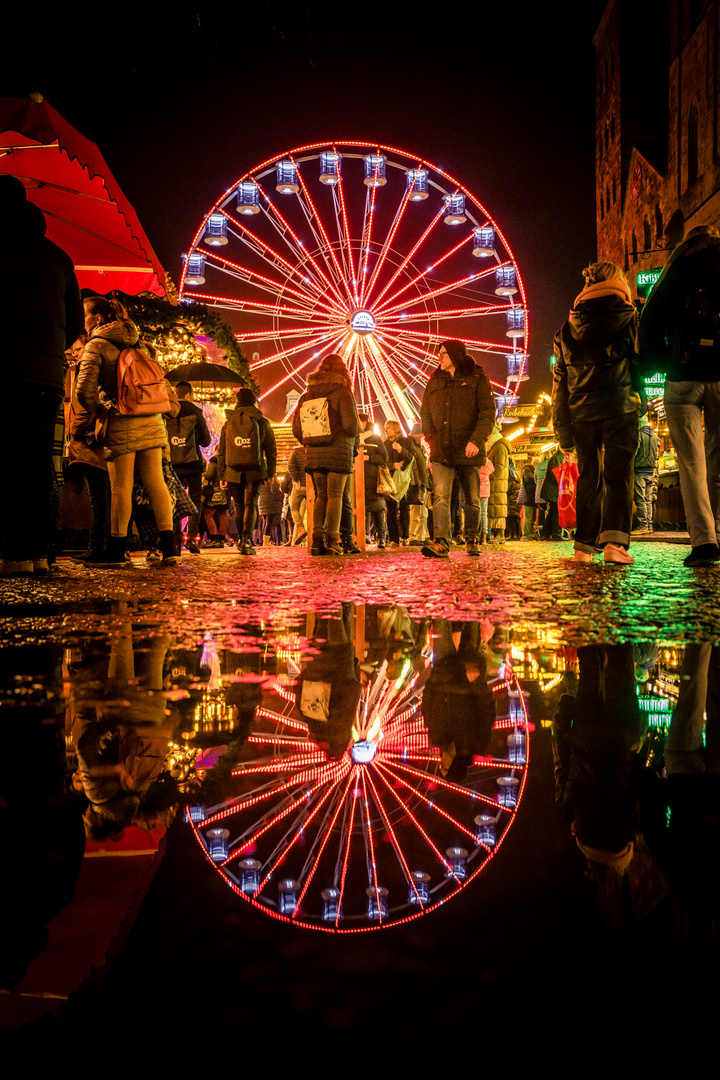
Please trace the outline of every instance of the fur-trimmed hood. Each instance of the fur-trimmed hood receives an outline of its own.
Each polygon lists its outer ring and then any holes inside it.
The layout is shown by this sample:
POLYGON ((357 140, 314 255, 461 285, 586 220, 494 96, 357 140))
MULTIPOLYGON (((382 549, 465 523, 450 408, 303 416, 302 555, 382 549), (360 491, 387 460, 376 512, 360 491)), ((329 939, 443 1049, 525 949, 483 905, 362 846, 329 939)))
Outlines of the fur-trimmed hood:
POLYGON ((351 387, 349 377, 345 376, 338 372, 326 371, 317 371, 312 373, 308 376, 307 383, 308 388, 329 384, 342 386, 350 391, 351 387))

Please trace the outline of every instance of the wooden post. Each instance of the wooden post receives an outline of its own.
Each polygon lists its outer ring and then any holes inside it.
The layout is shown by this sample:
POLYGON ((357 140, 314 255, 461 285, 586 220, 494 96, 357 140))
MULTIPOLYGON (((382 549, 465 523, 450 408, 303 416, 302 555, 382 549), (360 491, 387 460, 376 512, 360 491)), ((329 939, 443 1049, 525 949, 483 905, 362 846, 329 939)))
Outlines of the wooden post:
POLYGON ((362 553, 366 552, 365 499, 364 466, 363 444, 361 443, 359 452, 355 459, 354 466, 354 506, 353 513, 355 540, 362 553))
POLYGON ((360 664, 364 663, 365 657, 365 604, 356 604, 354 608, 355 616, 355 655, 360 664))

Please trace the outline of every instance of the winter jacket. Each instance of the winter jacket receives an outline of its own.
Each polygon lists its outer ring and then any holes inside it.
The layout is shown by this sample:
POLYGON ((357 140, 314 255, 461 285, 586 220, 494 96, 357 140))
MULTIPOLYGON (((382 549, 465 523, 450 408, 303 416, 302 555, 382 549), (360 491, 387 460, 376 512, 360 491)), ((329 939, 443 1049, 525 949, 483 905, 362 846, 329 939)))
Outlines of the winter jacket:
POLYGON ((359 424, 354 399, 347 380, 338 372, 316 372, 309 375, 307 382, 308 389, 300 399, 293 420, 293 433, 296 439, 304 445, 306 450, 306 472, 353 473, 354 459, 359 446, 359 424), (331 444, 322 446, 310 446, 303 443, 300 409, 305 402, 317 398, 327 398, 330 410, 331 444))
MULTIPOLYGON (((104 415, 105 407, 116 401, 118 396, 117 379, 117 366, 121 350, 139 344, 139 333, 137 328, 130 320, 116 320, 96 327, 92 332, 86 345, 80 362, 76 385, 77 398, 84 409, 93 416, 104 415)), ((139 416, 131 416, 132 421, 144 419, 139 416)), ((109 411, 118 413, 114 407, 109 411)))
POLYGON ((3 254, 3 268, 0 272, 0 313, 6 341, 2 373, 4 390, 12 395, 12 385, 29 385, 62 393, 64 353, 84 329, 84 313, 72 261, 66 253, 45 237, 46 223, 42 212, 30 202, 0 207, 0 238, 3 254))
POLYGON ((669 381, 720 381, 720 238, 699 235, 690 237, 674 250, 643 308, 638 337, 641 368, 646 375, 664 370, 669 381))
POLYGON ((533 466, 528 463, 523 467, 521 483, 517 501, 518 505, 535 506, 535 472, 533 466))
POLYGON ((64 460, 68 465, 81 464, 89 465, 107 471, 107 467, 100 446, 91 438, 93 445, 89 445, 85 435, 94 433, 95 421, 80 404, 75 393, 75 386, 79 365, 71 362, 66 370, 65 381, 64 410, 65 434, 64 460))
POLYGON ((634 307, 619 296, 601 296, 580 301, 570 313, 569 318, 555 337, 553 345, 554 356, 552 416, 555 433, 563 450, 574 447, 573 425, 608 419, 639 410, 640 398, 633 385, 638 379, 636 364, 636 343, 637 319, 634 307))
POLYGON ((492 461, 488 460, 480 468, 480 498, 489 498, 491 492, 490 483, 490 478, 495 469, 492 461))
POLYGON ((172 464, 180 476, 190 473, 200 473, 204 470, 205 462, 199 448, 210 446, 211 436, 202 409, 186 398, 181 400, 179 414, 174 418, 165 417, 172 464))
POLYGON ((293 450, 288 463, 288 471, 293 482, 299 484, 305 489, 306 483, 305 461, 306 461, 305 447, 299 446, 293 450))
POLYGON ((545 474, 540 493, 541 501, 546 502, 558 502, 559 498, 559 485, 557 477, 554 470, 562 465, 564 460, 564 455, 561 450, 557 450, 552 456, 548 458, 545 474))
POLYGON ((281 514, 283 510, 285 496, 276 477, 262 485, 259 492, 258 505, 258 513, 264 515, 281 514))
POLYGON ((438 367, 429 380, 422 400, 421 415, 423 433, 430 446, 430 460, 450 466, 481 466, 486 459, 485 445, 495 420, 495 405, 489 381, 482 368, 469 358, 456 366, 454 376, 438 367), (468 441, 479 447, 479 454, 474 457, 467 457, 466 448, 468 441))
POLYGON ((492 442, 487 452, 489 460, 493 463, 494 471, 490 478, 490 496, 488 506, 488 524, 490 529, 504 529, 507 517, 510 444, 499 434, 492 442))
POLYGON ((640 475, 650 476, 654 473, 659 454, 659 439, 650 425, 645 424, 640 427, 638 448, 634 462, 634 472, 640 475))
POLYGON ((509 460, 509 474, 507 498, 507 518, 519 518, 518 501, 521 485, 519 476, 515 464, 511 457, 509 460))
POLYGON ((388 456, 385 444, 379 435, 368 429, 360 434, 360 441, 364 459, 364 471, 365 505, 366 512, 373 512, 384 511, 387 507, 385 498, 377 493, 378 471, 380 467, 388 464, 388 456))
POLYGON ((234 468, 226 462, 226 441, 229 425, 228 421, 223 427, 218 447, 218 468, 220 479, 230 483, 241 483, 244 477, 251 481, 263 480, 275 475, 277 455, 275 436, 270 424, 257 406, 237 406, 234 412, 243 412, 252 416, 258 422, 262 463, 256 468, 234 468))

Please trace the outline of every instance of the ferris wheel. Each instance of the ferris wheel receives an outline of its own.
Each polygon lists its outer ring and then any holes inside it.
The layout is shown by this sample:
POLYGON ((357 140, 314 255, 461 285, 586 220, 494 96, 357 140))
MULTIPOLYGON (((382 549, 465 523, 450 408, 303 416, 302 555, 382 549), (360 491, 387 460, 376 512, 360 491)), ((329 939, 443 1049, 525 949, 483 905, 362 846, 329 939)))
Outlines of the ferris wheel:
POLYGON ((297 926, 339 933, 373 930, 414 919, 442 905, 474 879, 498 852, 518 812, 527 772, 529 724, 524 693, 515 677, 492 685, 498 704, 492 748, 485 756, 474 758, 463 782, 443 777, 440 751, 430 745, 422 710, 422 688, 417 672, 406 681, 388 679, 383 670, 365 687, 346 748, 319 743, 309 724, 298 716, 295 691, 275 681, 272 706, 258 708, 245 759, 232 770, 232 789, 218 806, 189 805, 185 816, 210 863, 235 893, 263 912, 297 926))
POLYGON ((222 194, 203 219, 185 259, 180 284, 180 298, 225 310, 265 399, 272 399, 287 419, 311 372, 324 354, 339 353, 349 366, 357 406, 375 419, 399 418, 407 427, 416 421, 427 380, 436 366, 439 342, 460 337, 489 376, 500 406, 516 403, 518 383, 527 377, 528 320, 524 288, 518 266, 500 228, 468 188, 422 158, 379 144, 335 142, 294 148, 251 169, 222 194))

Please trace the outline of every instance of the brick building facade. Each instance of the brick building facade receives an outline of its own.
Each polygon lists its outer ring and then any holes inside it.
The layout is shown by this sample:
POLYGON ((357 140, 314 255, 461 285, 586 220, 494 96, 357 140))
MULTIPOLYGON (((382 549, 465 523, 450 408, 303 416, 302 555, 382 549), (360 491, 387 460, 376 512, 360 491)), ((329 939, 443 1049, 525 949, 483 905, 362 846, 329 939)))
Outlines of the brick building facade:
POLYGON ((664 266, 666 259, 664 230, 677 209, 684 215, 686 232, 697 225, 720 225, 720 74, 719 55, 720 33, 718 0, 657 0, 651 5, 641 5, 635 0, 609 0, 594 38, 596 53, 596 202, 598 259, 613 261, 625 269, 635 294, 638 272, 664 266))

